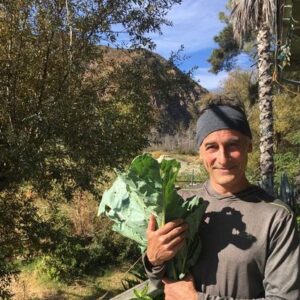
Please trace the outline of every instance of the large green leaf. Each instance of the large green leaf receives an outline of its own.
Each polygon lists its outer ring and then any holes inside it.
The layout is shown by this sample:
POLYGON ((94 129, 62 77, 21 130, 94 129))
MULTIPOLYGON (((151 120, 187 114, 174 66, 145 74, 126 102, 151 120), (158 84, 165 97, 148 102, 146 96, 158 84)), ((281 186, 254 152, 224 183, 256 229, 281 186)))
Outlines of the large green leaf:
POLYGON ((99 208, 99 214, 104 213, 114 222, 113 229, 123 235, 136 241, 144 252, 147 246, 146 231, 149 219, 152 212, 156 217, 158 226, 163 226, 165 223, 178 218, 183 218, 188 225, 186 244, 172 260, 167 263, 167 276, 173 279, 180 279, 187 273, 189 268, 196 262, 200 253, 201 245, 198 230, 205 208, 203 200, 198 197, 192 197, 185 202, 175 189, 175 183, 180 167, 180 163, 175 160, 164 160, 160 163, 148 154, 144 154, 135 158, 126 172, 121 173, 117 173, 117 178, 110 189, 104 192, 99 208))

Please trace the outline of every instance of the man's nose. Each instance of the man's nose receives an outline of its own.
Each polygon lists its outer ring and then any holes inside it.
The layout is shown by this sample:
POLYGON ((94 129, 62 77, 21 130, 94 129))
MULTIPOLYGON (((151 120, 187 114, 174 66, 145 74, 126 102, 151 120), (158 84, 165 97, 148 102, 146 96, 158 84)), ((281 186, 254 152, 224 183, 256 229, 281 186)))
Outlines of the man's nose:
POLYGON ((218 152, 218 163, 222 165, 226 165, 228 162, 230 158, 230 156, 228 152, 227 153, 226 149, 220 148, 218 152))

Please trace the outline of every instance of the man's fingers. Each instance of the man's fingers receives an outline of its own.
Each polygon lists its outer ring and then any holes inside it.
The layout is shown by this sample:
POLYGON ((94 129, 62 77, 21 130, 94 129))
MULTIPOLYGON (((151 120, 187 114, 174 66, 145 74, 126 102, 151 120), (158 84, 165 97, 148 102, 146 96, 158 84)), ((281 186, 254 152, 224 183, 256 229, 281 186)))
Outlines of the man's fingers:
POLYGON ((181 225, 176 227, 167 233, 165 236, 167 242, 171 241, 175 238, 182 235, 182 233, 185 233, 186 229, 187 231, 188 225, 186 224, 181 224, 181 225))
POLYGON ((173 246, 172 251, 174 253, 174 257, 178 251, 184 246, 185 242, 184 238, 181 242, 179 242, 173 246))
POLYGON ((173 250, 177 244, 178 245, 180 243, 184 242, 185 238, 185 233, 182 233, 182 234, 172 239, 168 244, 168 248, 173 250))
POLYGON ((152 214, 151 213, 150 217, 147 230, 151 232, 151 231, 155 231, 156 227, 156 220, 154 215, 152 214))
POLYGON ((176 227, 180 225, 185 221, 181 219, 179 219, 169 222, 159 229, 161 234, 166 234, 168 233, 176 227))

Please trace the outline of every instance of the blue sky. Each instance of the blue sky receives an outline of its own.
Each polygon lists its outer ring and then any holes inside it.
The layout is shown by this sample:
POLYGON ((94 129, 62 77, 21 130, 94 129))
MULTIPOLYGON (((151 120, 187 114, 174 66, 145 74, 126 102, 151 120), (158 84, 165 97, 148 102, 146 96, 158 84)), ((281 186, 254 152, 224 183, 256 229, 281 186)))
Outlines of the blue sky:
MULTIPOLYGON (((177 51, 182 43, 184 46, 184 54, 191 57, 178 67, 185 70, 197 65, 198 67, 194 74, 194 79, 198 81, 201 85, 209 90, 213 90, 219 88, 221 83, 227 76, 227 72, 221 72, 217 75, 208 72, 210 65, 207 61, 213 48, 217 47, 213 39, 223 28, 224 24, 220 22, 218 15, 220 11, 224 11, 227 0, 182 0, 182 4, 174 6, 167 16, 168 19, 173 22, 173 27, 164 26, 162 30, 163 35, 156 34, 151 36, 157 45, 155 51, 167 59, 170 55, 171 51, 177 51)), ((238 58, 238 65, 243 68, 249 65, 247 57, 243 55, 238 58)))

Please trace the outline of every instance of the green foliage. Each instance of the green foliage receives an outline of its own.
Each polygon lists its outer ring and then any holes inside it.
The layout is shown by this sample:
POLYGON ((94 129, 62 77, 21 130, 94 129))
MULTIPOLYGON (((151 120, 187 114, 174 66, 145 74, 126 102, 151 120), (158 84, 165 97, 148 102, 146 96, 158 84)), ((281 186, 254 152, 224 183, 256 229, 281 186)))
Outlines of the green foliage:
POLYGON ((279 186, 282 174, 286 173, 288 177, 293 181, 294 178, 299 175, 300 166, 299 143, 299 136, 300 132, 299 121, 300 116, 299 99, 299 95, 295 96, 291 96, 285 93, 281 93, 274 97, 274 104, 275 120, 274 124, 275 134, 276 153, 274 158, 276 167, 275 184, 279 186))
POLYGON ((82 237, 72 235, 71 228, 71 223, 67 216, 60 210, 58 204, 54 203, 50 208, 50 215, 46 221, 49 225, 48 242, 47 246, 41 254, 37 266, 38 270, 50 278, 57 281, 67 281, 76 276, 79 276, 85 269, 87 261, 86 256, 88 255, 86 247, 87 241, 82 237))
POLYGON ((298 174, 299 176, 300 164, 300 157, 298 153, 294 153, 289 151, 287 152, 279 153, 275 154, 275 163, 276 167, 275 182, 278 187, 280 183, 281 175, 285 172, 289 178, 295 178, 298 174))
POLYGON ((275 141, 278 148, 284 148, 288 147, 293 148, 297 151, 297 146, 299 143, 300 127, 299 123, 300 113, 299 100, 300 102, 300 95, 298 94, 292 96, 286 93, 279 93, 274 98, 274 114, 275 116, 274 121, 275 136, 276 140, 275 141))
MULTIPOLYGON (((136 286, 141 283, 146 281, 149 277, 146 275, 144 267, 142 263, 137 263, 129 272, 129 274, 134 276, 134 278, 126 278, 122 280, 122 284, 125 290, 127 290, 136 286)), ((135 288, 134 292, 137 298, 133 298, 136 299, 148 299, 159 300, 163 300, 165 299, 163 291, 163 289, 158 291, 157 296, 153 297, 150 297, 149 293, 149 286, 147 285, 141 290, 136 290, 135 288), (148 297, 150 298, 138 298, 140 297, 148 297)))
POLYGON ((129 299, 131 300, 152 300, 152 298, 146 294, 148 294, 148 285, 147 285, 141 290, 134 289, 134 293, 136 297, 134 298, 129 299))
POLYGON ((95 85, 89 81, 89 68, 97 58, 101 62, 104 50, 96 46, 107 41, 114 42, 119 34, 112 28, 117 23, 122 25, 129 35, 132 46, 143 45, 153 47, 152 40, 145 33, 159 31, 162 25, 169 24, 165 18, 166 12, 181 0, 153 1, 110 1, 106 2, 92 1, 85 3, 81 1, 56 1, 52 0, 40 1, 32 0, 24 2, 14 0, 4 2, 0 7, 0 149, 2 154, 0 160, 2 186, 14 182, 18 183, 25 179, 43 188, 53 179, 63 182, 74 181, 75 186, 92 189, 99 179, 103 180, 105 169, 125 163, 147 144, 147 137, 151 123, 151 111, 148 97, 144 92, 137 68, 107 72, 102 68, 102 80, 95 85))
POLYGON ((125 236, 136 241, 143 251, 147 247, 146 232, 149 218, 151 214, 155 215, 159 227, 172 220, 180 218, 184 219, 188 226, 187 236, 185 245, 179 252, 174 259, 167 264, 167 271, 168 277, 175 279, 182 278, 196 261, 201 249, 201 244, 197 232, 205 207, 203 200, 193 196, 189 201, 184 201, 177 193, 175 187, 175 182, 180 166, 176 160, 164 160, 160 163, 153 158, 148 153, 135 158, 127 171, 123 173, 118 173, 118 177, 111 188, 105 192, 99 207, 99 213, 104 213, 115 222, 113 229, 125 236))
POLYGON ((296 216, 297 214, 297 195, 295 187, 293 183, 288 178, 287 174, 285 173, 283 173, 281 177, 280 184, 278 191, 279 198, 283 201, 288 204, 295 214, 296 216))
POLYGON ((89 253, 85 247, 80 243, 80 239, 78 238, 68 236, 64 236, 60 244, 57 245, 52 253, 48 255, 42 256, 37 267, 50 278, 56 281, 67 281, 83 274, 86 270, 88 262, 86 258, 89 253))
POLYGON ((27 259, 39 253, 45 247, 47 234, 49 227, 40 217, 36 208, 33 204, 31 197, 23 190, 10 188, 12 189, 9 191, 1 191, 0 194, 0 297, 4 299, 10 295, 9 286, 11 280, 18 272, 18 266, 15 260, 17 256, 20 260, 27 259))
POLYGON ((256 78, 253 78, 252 74, 248 71, 243 71, 239 69, 235 69, 229 73, 229 75, 224 81, 222 87, 224 94, 231 98, 239 101, 244 104, 245 108, 249 111, 253 105, 257 102, 258 96, 258 89, 257 82, 256 78))
POLYGON ((286 137, 289 142, 293 145, 298 146, 300 145, 300 130, 292 132, 291 133, 290 131, 286 137))
POLYGON ((91 258, 90 263, 91 271, 95 266, 99 266, 100 269, 104 268, 109 265, 120 265, 124 263, 124 261, 134 263, 140 256, 140 250, 137 245, 137 244, 116 232, 112 231, 111 226, 111 221, 104 217, 101 220, 101 225, 106 224, 105 230, 96 233, 95 238, 89 248, 89 254, 91 258))
MULTIPOLYGON (((92 273, 101 273, 106 266, 117 265, 126 261, 132 261, 140 256, 140 252, 134 243, 129 241, 111 230, 110 222, 104 218, 91 218, 91 216, 96 216, 96 205, 91 214, 83 213, 77 217, 72 210, 67 209, 60 205, 54 205, 48 209, 52 212, 46 221, 49 225, 47 246, 39 257, 37 267, 39 272, 52 280, 60 282, 70 282, 76 278, 92 273), (80 218, 81 224, 86 227, 91 226, 84 230, 79 228, 76 218, 80 218), (89 224, 86 226, 86 218, 89 218, 89 224)), ((85 194, 84 200, 80 204, 82 211, 89 204, 89 200, 85 194)), ((79 205, 75 201, 74 205, 79 205)))
POLYGON ((248 158, 248 162, 247 166, 246 175, 249 181, 254 184, 259 184, 259 180, 260 176, 259 171, 259 151, 257 147, 258 146, 254 146, 252 153, 249 154, 248 158))
POLYGON ((237 42, 233 36, 233 32, 231 24, 230 25, 226 19, 226 25, 223 29, 218 35, 214 37, 214 41, 218 44, 218 48, 214 49, 213 50, 210 57, 208 61, 211 65, 210 71, 216 74, 221 71, 226 70, 224 71, 229 71, 233 69, 235 65, 236 60, 235 59, 236 56, 242 52, 237 42))
MULTIPOLYGON (((121 24, 129 35, 131 46, 143 45, 151 48, 155 45, 145 34, 159 30, 162 26, 170 23, 164 18, 169 9, 181 0, 153 1, 77 1, 36 0, 22 1, 13 0, 0 3, 0 186, 1 190, 0 199, 0 257, 1 296, 4 297, 12 275, 17 273, 15 259, 24 259, 34 251, 43 258, 41 262, 51 277, 57 278, 81 275, 90 262, 98 259, 95 239, 75 235, 70 218, 58 214, 60 204, 72 198, 72 192, 79 187, 94 192, 107 179, 105 175, 113 167, 125 165, 128 161, 147 145, 147 137, 152 121, 151 107, 148 95, 143 91, 143 82, 136 65, 128 64, 108 72, 101 70, 101 79, 94 83, 91 79, 91 67, 96 60, 102 64, 104 50, 98 44, 117 41, 118 33, 114 31, 115 24, 121 24), (51 214, 40 215, 40 210, 30 197, 20 195, 18 189, 25 182, 31 182, 33 189, 49 199, 51 214), (91 260, 85 260, 90 254, 91 260)), ((124 250, 124 256, 132 249, 126 246, 124 250)), ((108 249, 103 247, 102 255, 108 249)))
MULTIPOLYGON (((214 49, 213 50, 210 57, 208 61, 211 65, 210 72, 217 74, 218 72, 223 71, 229 71, 233 70, 236 66, 236 58, 239 54, 244 53, 248 54, 250 58, 255 58, 256 52, 254 42, 254 37, 250 35, 246 37, 243 43, 243 47, 240 46, 234 35, 233 27, 230 21, 229 15, 223 12, 219 12, 219 18, 222 23, 226 24, 220 33, 214 37, 214 41, 218 44, 218 48, 214 49)), ((230 12, 232 9, 232 1, 228 1, 227 7, 230 12)))

